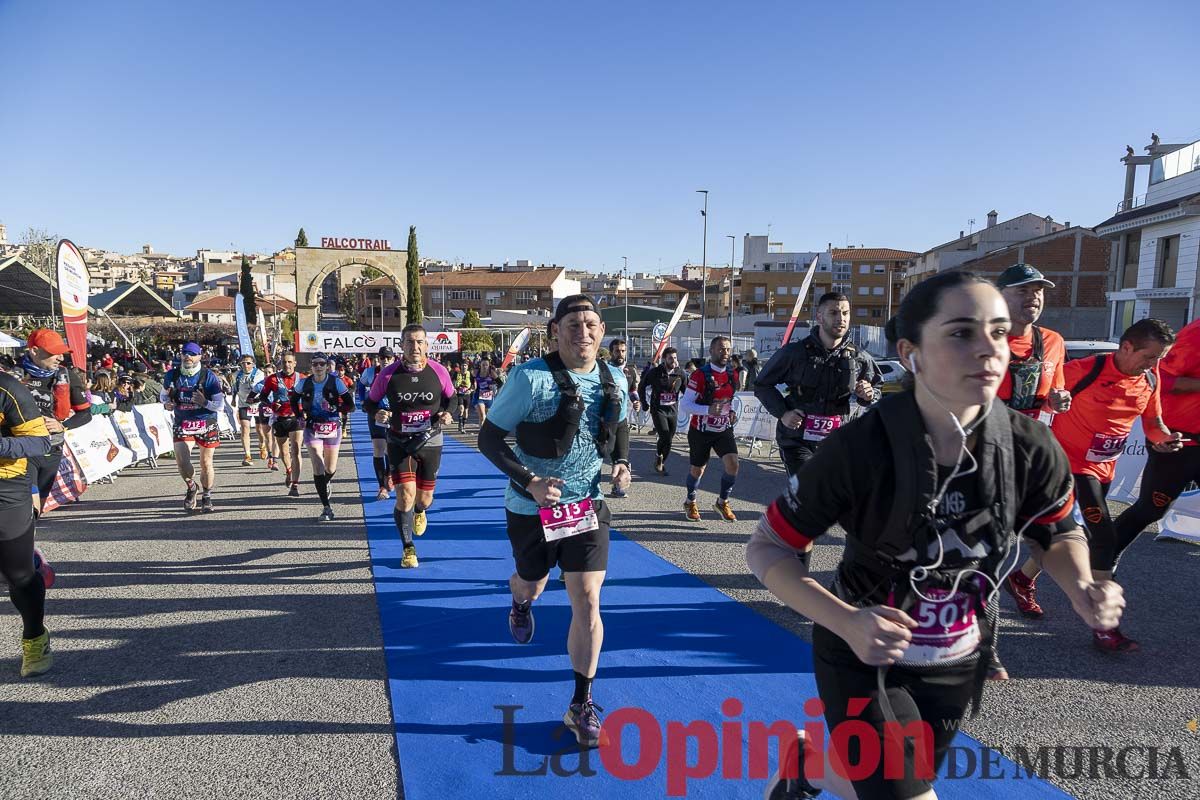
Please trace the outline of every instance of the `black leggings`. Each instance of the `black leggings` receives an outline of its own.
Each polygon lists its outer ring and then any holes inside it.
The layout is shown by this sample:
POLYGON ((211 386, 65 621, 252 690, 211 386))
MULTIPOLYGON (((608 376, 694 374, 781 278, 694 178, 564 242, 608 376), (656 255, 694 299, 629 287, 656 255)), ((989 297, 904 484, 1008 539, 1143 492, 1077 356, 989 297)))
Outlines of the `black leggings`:
POLYGON ((1073 474, 1075 495, 1089 535, 1089 544, 1091 568, 1097 571, 1112 571, 1119 550, 1117 530, 1107 504, 1107 495, 1111 483, 1101 484, 1098 479, 1089 475, 1073 474))
POLYGON ((659 458, 665 461, 670 454, 673 440, 676 433, 678 416, 673 410, 669 413, 660 409, 652 408, 650 414, 653 426, 657 434, 657 440, 656 451, 659 458))
POLYGON ((1171 505, 1191 482, 1200 480, 1200 446, 1186 446, 1177 452, 1161 453, 1152 449, 1148 450, 1146 465, 1142 474, 1138 500, 1118 517, 1115 522, 1117 539, 1116 558, 1152 523, 1161 520, 1171 505))
POLYGON ((22 617, 23 627, 22 638, 31 639, 41 635, 44 631, 45 585, 34 569, 34 520, 31 503, 15 503, 0 507, 0 572, 9 586, 10 598, 22 617))

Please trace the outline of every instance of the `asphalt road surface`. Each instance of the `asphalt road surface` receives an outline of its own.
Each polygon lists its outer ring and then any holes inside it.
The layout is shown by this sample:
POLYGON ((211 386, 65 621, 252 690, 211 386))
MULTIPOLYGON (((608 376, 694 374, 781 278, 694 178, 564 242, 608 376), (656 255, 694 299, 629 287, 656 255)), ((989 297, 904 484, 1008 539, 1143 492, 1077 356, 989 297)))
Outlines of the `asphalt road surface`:
MULTIPOLYGON (((38 681, 17 678, 19 621, 10 608, 0 616, 0 642, 10 642, 12 655, 0 663, 0 798, 259 797, 395 798, 400 792, 380 634, 353 460, 346 444, 334 485, 336 522, 318 525, 315 490, 305 481, 300 499, 286 498, 281 474, 239 465, 240 449, 225 442, 218 452, 217 514, 185 516, 181 510, 182 485, 169 459, 156 471, 130 468, 113 484, 90 487, 82 503, 51 513, 40 530, 42 545, 60 574, 48 598, 48 621, 58 659, 52 672, 38 681)), ((1014 680, 987 686, 982 713, 964 728, 986 745, 1004 750, 1049 748, 1050 780, 1078 798, 1200 798, 1200 736, 1188 724, 1200 716, 1200 681, 1191 650, 1199 632, 1194 592, 1200 548, 1145 537, 1125 556, 1120 575, 1130 603, 1123 629, 1142 643, 1141 652, 1115 657, 1094 652, 1087 631, 1048 579, 1041 580, 1045 620, 1022 621, 1005 595, 1000 653, 1014 680), (1103 764, 1104 748, 1127 751, 1126 773, 1145 772, 1152 748, 1164 779, 1123 779, 1103 764), (1058 770, 1053 759, 1061 751, 1067 761, 1058 770), (1081 752, 1082 770, 1075 778, 1075 756, 1081 752)), ((682 514, 687 445, 680 435, 667 478, 652 473, 653 441, 648 432, 633 437, 634 484, 627 499, 612 501, 616 529, 803 638, 812 626, 770 598, 745 568, 742 550, 759 512, 783 487, 783 468, 765 446, 743 462, 732 504, 739 521, 722 523, 711 508, 721 468, 714 459, 701 485, 702 523, 689 523, 682 514)), ((841 537, 834 532, 818 543, 812 563, 817 577, 826 582, 841 551, 841 537)))

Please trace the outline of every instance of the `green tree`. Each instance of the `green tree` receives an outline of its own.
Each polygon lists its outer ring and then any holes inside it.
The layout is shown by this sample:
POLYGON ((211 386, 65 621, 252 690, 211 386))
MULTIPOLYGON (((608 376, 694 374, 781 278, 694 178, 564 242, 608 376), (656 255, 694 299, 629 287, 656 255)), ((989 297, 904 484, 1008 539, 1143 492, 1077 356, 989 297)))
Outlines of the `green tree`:
POLYGON ((483 328, 478 312, 473 309, 467 311, 460 326, 464 331, 461 335, 461 348, 463 352, 491 351, 497 348, 491 333, 480 330, 468 330, 483 328))
POLYGON ((294 247, 307 247, 309 246, 306 234, 303 228, 301 226, 294 242, 294 247))
POLYGON ((286 347, 292 343, 294 339, 294 334, 297 329, 298 322, 297 319, 297 313, 294 311, 286 314, 281 323, 281 329, 282 345, 286 347))
POLYGON ((257 317, 257 309, 254 286, 251 268, 247 258, 243 255, 242 259, 239 292, 246 318, 248 331, 256 325, 257 317))
POLYGON ((385 273, 383 271, 371 266, 364 266, 361 271, 362 277, 369 281, 374 280, 380 277, 383 277, 385 273))
POLYGON ((406 303, 407 307, 407 324, 421 323, 423 319, 422 299, 420 282, 418 250, 415 226, 410 226, 407 247, 406 269, 407 289, 406 303))

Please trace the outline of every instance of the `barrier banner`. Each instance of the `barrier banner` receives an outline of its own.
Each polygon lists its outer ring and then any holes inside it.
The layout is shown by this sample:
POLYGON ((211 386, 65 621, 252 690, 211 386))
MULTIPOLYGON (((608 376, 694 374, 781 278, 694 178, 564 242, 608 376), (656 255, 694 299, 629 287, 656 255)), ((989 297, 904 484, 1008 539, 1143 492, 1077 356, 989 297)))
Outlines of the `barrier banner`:
POLYGON ((173 421, 162 404, 134 405, 133 417, 135 426, 141 440, 148 448, 153 446, 156 456, 173 451, 173 421))
POLYGON ((734 436, 740 438, 748 438, 771 441, 775 439, 776 419, 762 405, 753 392, 739 392, 734 395, 733 408, 738 417, 734 427, 734 436))
POLYGON ((296 349, 298 353, 312 353, 323 352, 328 354, 377 353, 380 347, 387 346, 399 353, 402 347, 402 338, 400 332, 338 331, 297 331, 295 335, 296 339, 296 349))
POLYGON ((432 331, 427 333, 428 349, 428 354, 443 354, 457 352, 461 349, 460 339, 461 335, 458 331, 432 331))
POLYGON ((134 452, 128 448, 118 444, 119 436, 111 421, 107 417, 97 416, 80 428, 65 430, 66 447, 70 448, 86 482, 93 483, 126 467, 134 462, 134 452))
POLYGON ((121 438, 123 444, 133 452, 135 462, 150 458, 149 448, 142 438, 137 426, 135 411, 113 411, 112 420, 121 438))
POLYGON ((1200 544, 1200 489, 1192 489, 1181 494, 1160 523, 1160 532, 1156 539, 1169 538, 1200 544))

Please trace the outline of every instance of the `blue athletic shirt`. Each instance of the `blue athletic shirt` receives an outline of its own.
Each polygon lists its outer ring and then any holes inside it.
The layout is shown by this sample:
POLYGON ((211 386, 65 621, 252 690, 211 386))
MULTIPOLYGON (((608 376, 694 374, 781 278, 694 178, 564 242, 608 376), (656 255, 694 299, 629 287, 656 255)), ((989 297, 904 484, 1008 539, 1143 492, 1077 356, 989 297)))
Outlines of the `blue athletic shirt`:
POLYGON ((177 425, 186 420, 203 419, 215 423, 217 419, 216 412, 209 407, 217 402, 224 403, 221 383, 215 372, 202 367, 195 376, 187 376, 177 369, 170 370, 164 377, 163 402, 170 400, 168 394, 173 388, 178 389, 178 397, 174 412, 175 421, 177 425), (192 390, 197 387, 202 376, 206 378, 203 386, 199 387, 207 399, 208 405, 199 405, 192 401, 192 390))
MULTIPOLYGON (((540 459, 523 452, 514 441, 513 448, 518 460, 540 477, 557 477, 565 481, 560 502, 574 502, 585 498, 598 499, 601 495, 599 486, 602 461, 597 451, 594 438, 598 431, 603 398, 598 366, 594 366, 590 374, 582 374, 568 371, 586 405, 586 426, 581 424, 570 452, 563 459, 540 459)), ((560 394, 548 367, 543 359, 538 358, 513 368, 502 390, 497 395, 488 416, 488 421, 506 431, 514 431, 520 422, 542 422, 554 416, 558 408, 560 394)), ((516 493, 510 484, 506 489, 505 504, 507 509, 517 514, 536 515, 539 508, 535 502, 516 493)), ((621 370, 610 367, 609 371, 622 399, 620 419, 626 419, 629 406, 627 381, 621 370)))

